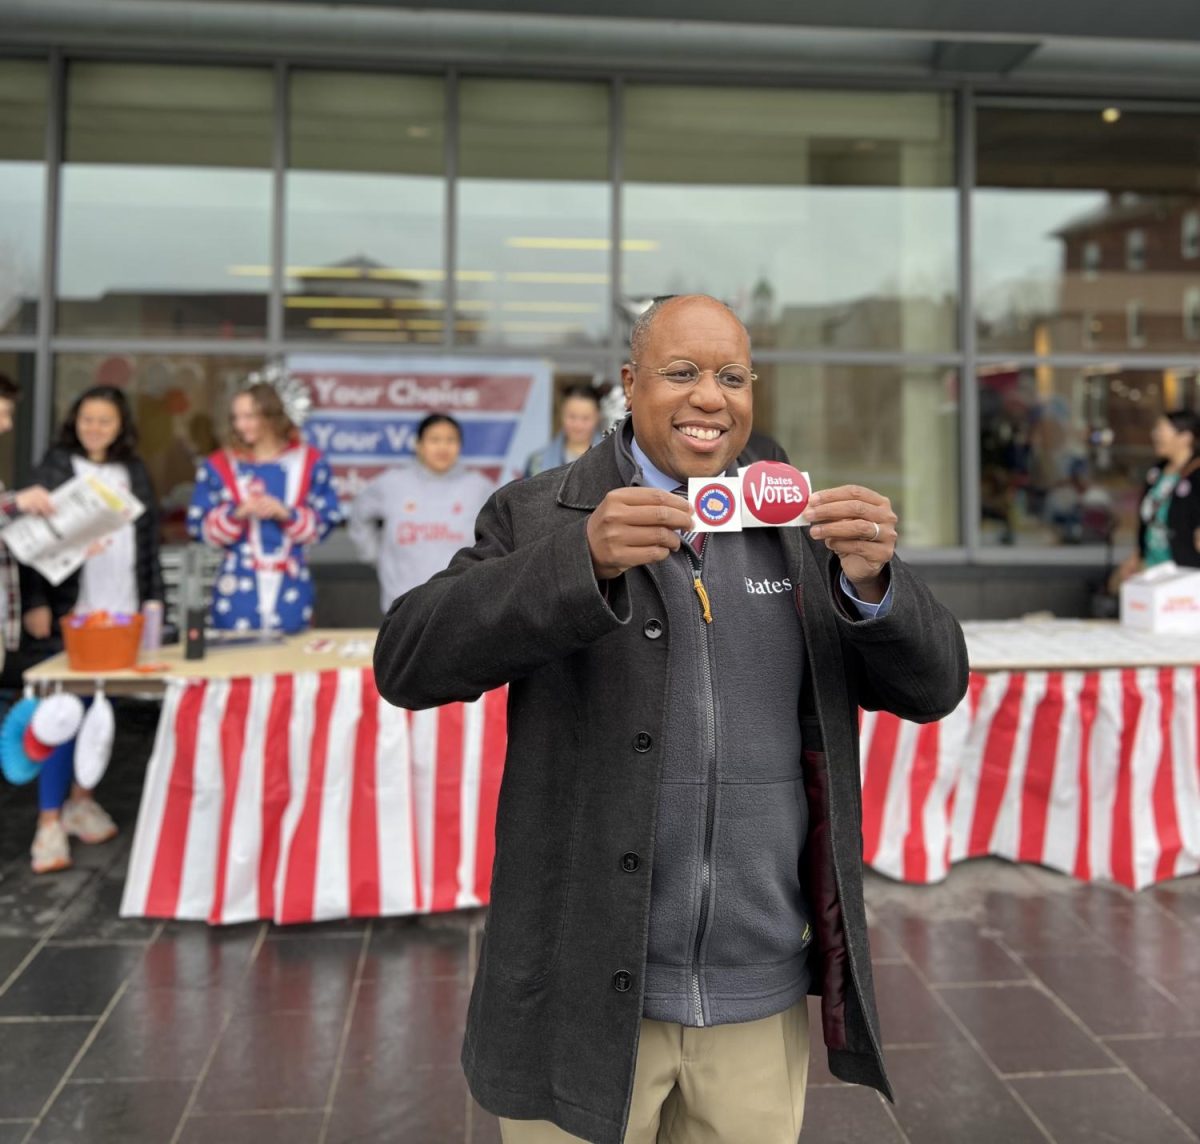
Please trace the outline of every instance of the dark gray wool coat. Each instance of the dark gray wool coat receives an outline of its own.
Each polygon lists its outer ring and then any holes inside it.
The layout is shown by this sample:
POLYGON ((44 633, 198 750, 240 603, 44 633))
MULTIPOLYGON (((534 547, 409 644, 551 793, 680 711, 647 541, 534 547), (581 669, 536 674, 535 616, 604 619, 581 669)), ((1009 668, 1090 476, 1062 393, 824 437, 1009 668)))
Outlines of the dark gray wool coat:
MULTIPOLYGON (((471 698, 510 682, 508 751, 499 805, 491 906, 468 1017, 462 1061, 475 1098, 497 1116, 548 1120, 594 1144, 621 1144, 629 1108, 641 1017, 669 640, 664 603, 646 569, 635 569, 610 584, 607 603, 594 580, 585 530, 588 515, 621 480, 612 443, 605 441, 575 463, 499 489, 479 515, 475 547, 458 552, 447 570, 394 602, 375 649, 375 674, 380 693, 394 704, 417 709, 471 698)), ((957 622, 898 559, 891 564, 894 606, 886 618, 854 622, 839 600, 838 563, 805 529, 780 529, 810 665, 800 712, 810 829, 800 876, 814 917, 813 992, 822 996, 823 1030, 832 1073, 891 1095, 882 1060, 863 900, 857 708, 885 709, 912 721, 931 721, 951 712, 967 689, 967 656, 957 622)))

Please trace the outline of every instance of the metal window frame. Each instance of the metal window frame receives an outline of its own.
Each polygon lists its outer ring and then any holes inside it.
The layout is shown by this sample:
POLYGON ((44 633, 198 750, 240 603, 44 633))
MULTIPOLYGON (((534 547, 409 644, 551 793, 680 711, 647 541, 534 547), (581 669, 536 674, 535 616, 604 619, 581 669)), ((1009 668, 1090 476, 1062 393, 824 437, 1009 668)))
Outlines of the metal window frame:
POLYGON ((65 64, 63 54, 56 50, 49 54, 47 72, 47 103, 45 145, 45 166, 41 282, 36 331, 36 356, 34 368, 34 392, 32 396, 32 428, 31 453, 40 453, 50 440, 53 396, 52 351, 57 304, 57 270, 61 180, 65 124, 65 64))
POLYGON ((284 342, 286 250, 286 181, 289 153, 290 69, 286 61, 278 60, 273 63, 274 92, 273 109, 270 241, 270 276, 268 285, 266 338, 269 356, 273 358, 282 355, 284 342))
POLYGON ((961 357, 959 368, 959 410, 960 538, 969 562, 975 562, 981 547, 981 501, 980 410, 978 384, 978 354, 973 272, 973 194, 976 176, 976 107, 974 90, 966 86, 960 91, 957 110, 958 214, 958 340, 961 357))
POLYGON ((460 136, 460 75, 457 68, 451 67, 444 72, 444 149, 443 296, 443 313, 447 316, 443 326, 442 346, 447 350, 458 351, 457 327, 459 223, 458 200, 458 176, 461 141, 460 136))
POLYGON ((609 332, 609 349, 614 379, 619 381, 620 369, 628 356, 623 336, 622 307, 624 261, 622 237, 623 233, 624 153, 625 138, 624 125, 624 80, 617 75, 610 82, 609 125, 609 154, 610 216, 609 223, 610 253, 609 266, 610 286, 608 310, 609 332))
MULTIPOLYGON (((619 319, 623 272, 625 93, 627 84, 714 84, 710 76, 651 74, 635 69, 515 68, 502 62, 472 61, 469 75, 606 82, 610 95, 609 149, 610 235, 609 333, 605 342, 594 346, 514 346, 461 344, 456 339, 458 229, 459 83, 464 68, 425 61, 348 59, 326 54, 238 55, 213 52, 94 49, 67 52, 57 47, 46 51, 6 50, 4 58, 39 58, 47 60, 47 119, 39 308, 35 335, 0 336, 0 351, 35 354, 31 451, 42 449, 51 437, 56 356, 75 353, 182 354, 219 357, 276 357, 285 353, 330 351, 330 343, 288 336, 285 323, 286 225, 290 75, 297 69, 320 68, 351 72, 438 75, 445 86, 443 257, 447 321, 441 344, 365 343, 345 347, 356 355, 416 357, 443 351, 470 358, 544 357, 559 368, 610 372, 615 379, 626 356, 619 319), (239 340, 59 336, 56 332, 58 263, 64 155, 68 55, 71 60, 271 68, 274 74, 271 217, 271 264, 265 337, 239 340)), ((976 128, 979 109, 1010 106, 1033 110, 1088 110, 1119 103, 1124 111, 1200 115, 1200 101, 1169 99, 1124 80, 1117 86, 1079 81, 1063 92, 1053 79, 1022 84, 951 76, 874 75, 848 72, 795 76, 765 72, 719 86, 811 90, 927 92, 950 95, 955 101, 958 309, 955 347, 942 352, 763 349, 755 357, 765 364, 839 364, 864 366, 956 368, 959 372, 960 545, 949 548, 911 550, 905 555, 919 563, 1013 566, 1105 563, 1110 555, 1105 549, 984 546, 980 530, 978 370, 983 366, 1078 368, 1108 364, 1124 369, 1196 369, 1196 358, 1183 353, 1124 353, 1117 359, 1089 354, 996 353, 979 351, 974 314, 972 203, 976 172, 976 128)))

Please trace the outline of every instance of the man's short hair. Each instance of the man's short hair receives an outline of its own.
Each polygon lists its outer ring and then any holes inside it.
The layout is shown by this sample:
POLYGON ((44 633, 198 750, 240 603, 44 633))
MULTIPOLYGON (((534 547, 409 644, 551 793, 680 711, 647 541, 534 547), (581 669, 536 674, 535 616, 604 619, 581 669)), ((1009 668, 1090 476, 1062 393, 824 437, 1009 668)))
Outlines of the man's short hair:
POLYGON ((0 373, 0 400, 6 400, 15 403, 19 400, 22 392, 19 384, 6 374, 0 373))
POLYGON ((677 295, 670 294, 654 297, 650 304, 635 320, 632 327, 630 339, 631 361, 640 361, 653 324, 658 314, 671 302, 685 298, 699 298, 704 299, 724 308, 742 327, 749 343, 750 335, 744 324, 733 308, 723 301, 710 295, 702 294, 677 295))

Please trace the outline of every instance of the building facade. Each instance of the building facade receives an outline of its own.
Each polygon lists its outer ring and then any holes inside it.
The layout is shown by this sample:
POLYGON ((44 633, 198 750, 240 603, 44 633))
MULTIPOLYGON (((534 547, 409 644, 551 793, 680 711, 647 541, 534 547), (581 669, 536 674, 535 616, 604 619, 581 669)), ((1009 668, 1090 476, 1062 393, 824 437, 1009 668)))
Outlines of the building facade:
POLYGON ((1017 18, 962 5, 811 4, 785 24, 766 2, 728 13, 708 3, 658 6, 460 3, 420 12, 381 2, 344 6, 168 0, 0 0, 0 208, 0 368, 26 384, 19 432, 0 444, 0 477, 26 472, 74 396, 97 381, 125 386, 134 403, 150 468, 176 531, 197 457, 223 438, 228 397, 249 371, 294 352, 546 358, 560 384, 617 381, 632 320, 654 296, 700 290, 726 299, 746 320, 754 339, 757 428, 775 436, 820 485, 858 481, 890 495, 902 519, 902 552, 941 579, 963 615, 1086 606, 1086 586, 1134 536, 1136 500, 1150 457, 1149 428, 1161 411, 1200 402, 1200 25, 1188 6, 1166 1, 1141 20, 1063 0, 1017 18))

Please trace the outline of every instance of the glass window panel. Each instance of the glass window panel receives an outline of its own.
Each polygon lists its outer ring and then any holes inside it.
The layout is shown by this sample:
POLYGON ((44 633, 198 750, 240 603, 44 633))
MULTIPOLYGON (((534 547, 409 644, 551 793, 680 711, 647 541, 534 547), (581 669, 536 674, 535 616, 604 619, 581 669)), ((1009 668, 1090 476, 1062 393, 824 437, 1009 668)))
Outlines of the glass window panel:
POLYGON ((42 61, 0 60, 0 334, 28 334, 36 331, 38 297, 42 280, 42 238, 45 190, 45 149, 47 67, 42 61))
POLYGON ((755 363, 755 428, 778 439, 797 467, 808 471, 817 489, 857 482, 889 497, 900 521, 901 544, 906 547, 944 547, 959 544, 959 427, 957 371, 924 367, 755 363))
POLYGON ((96 63, 80 63, 69 69, 59 268, 58 329, 68 334, 110 336, 264 336, 269 275, 273 77, 269 70, 96 63))
POLYGON ((1115 544, 1132 544, 1136 539, 1137 504, 1145 475, 1154 460, 1149 431, 1162 412, 1179 407, 1200 408, 1200 372, 1196 370, 1157 370, 1101 363, 1084 369, 1002 365, 983 368, 979 376, 982 484, 981 538, 985 545, 1104 544, 1110 533, 1115 544))
POLYGON ((952 348, 955 342, 956 249, 952 98, 941 94, 864 93, 630 85, 626 90, 623 208, 623 300, 627 318, 654 296, 696 291, 719 296, 748 317, 758 347, 927 350, 952 348))
POLYGON ((606 341, 608 331, 610 185, 608 181, 609 89, 605 84, 479 79, 467 79, 460 85, 460 156, 456 338, 457 342, 529 346, 592 345, 606 341))
POLYGON ((285 329, 294 336, 315 339, 441 343, 444 312, 444 84, 441 78, 311 71, 291 76, 286 233, 287 265, 285 329))
POLYGON ((1187 290, 1200 284, 1200 223, 1196 168, 1200 147, 1200 117, 1123 109, 1117 117, 1098 106, 1093 111, 984 106, 977 114, 977 188, 973 197, 973 269, 979 346, 986 352, 1034 352, 1041 354, 1141 349, 1152 353, 1190 348, 1185 305, 1187 290))
POLYGON ((194 355, 62 354, 55 359, 55 432, 75 398, 95 384, 115 385, 127 392, 140 437, 140 450, 162 504, 164 541, 171 543, 186 541, 186 511, 192 490, 197 461, 228 440, 229 401, 251 371, 263 368, 261 358, 194 355))

